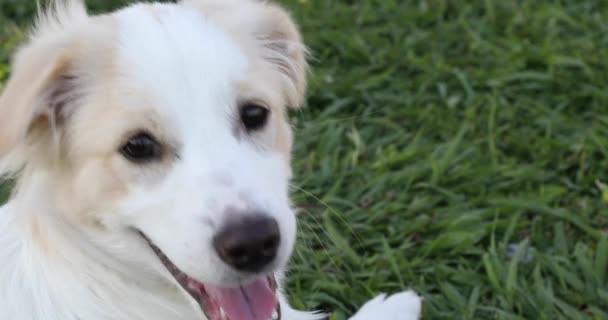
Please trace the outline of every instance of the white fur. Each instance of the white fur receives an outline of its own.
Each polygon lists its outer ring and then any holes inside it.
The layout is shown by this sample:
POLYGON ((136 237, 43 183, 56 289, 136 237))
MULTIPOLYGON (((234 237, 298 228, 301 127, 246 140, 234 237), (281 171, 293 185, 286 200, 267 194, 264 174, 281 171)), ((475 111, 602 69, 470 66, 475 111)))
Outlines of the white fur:
POLYGON ((421 298, 411 291, 408 291, 388 297, 385 295, 381 295, 365 304, 357 314, 349 320, 369 320, 373 319, 392 320, 415 320, 419 319, 421 311, 421 298))
MULTIPOLYGON (((65 106, 71 115, 62 128, 52 127, 46 135, 56 135, 49 144, 45 137, 20 137, 25 128, 5 134, 0 130, 0 151, 0 175, 16 175, 19 183, 10 201, 0 211, 0 319, 33 320, 156 320, 166 319, 205 320, 199 308, 179 286, 134 229, 142 231, 184 272, 202 282, 220 285, 232 285, 248 281, 247 277, 227 267, 212 249, 212 239, 215 233, 236 212, 263 211, 278 221, 282 237, 278 258, 267 272, 282 273, 291 254, 296 234, 296 220, 289 203, 287 188, 290 175, 289 155, 290 135, 284 117, 284 105, 301 99, 304 67, 297 60, 302 54, 281 53, 263 54, 264 49, 281 48, 280 39, 268 40, 274 33, 261 38, 259 48, 254 37, 233 35, 229 27, 223 28, 219 18, 202 14, 191 6, 169 4, 135 5, 98 20, 88 17, 81 1, 57 1, 56 10, 40 18, 30 43, 16 59, 17 77, 31 63, 30 58, 74 48, 69 53, 79 78, 78 104, 73 101, 65 106), (116 152, 125 133, 142 127, 154 132, 163 142, 175 148, 176 154, 165 162, 149 166, 133 166, 116 152), (272 124, 263 132, 239 137, 235 113, 239 99, 261 99, 273 107, 272 124), (270 71, 278 59, 293 59, 270 71)), ((403 294, 384 300, 383 296, 369 303, 353 320, 413 320, 420 311, 420 300, 412 294, 403 294)), ((282 295, 283 320, 320 320, 320 315, 293 310, 282 295)), ((33 117, 45 113, 46 93, 42 92, 33 101, 20 106, 34 109, 25 112, 33 117)), ((242 4, 264 9, 265 4, 242 0, 242 4)), ((211 3, 221 4, 221 0, 198 0, 204 5, 211 3)))

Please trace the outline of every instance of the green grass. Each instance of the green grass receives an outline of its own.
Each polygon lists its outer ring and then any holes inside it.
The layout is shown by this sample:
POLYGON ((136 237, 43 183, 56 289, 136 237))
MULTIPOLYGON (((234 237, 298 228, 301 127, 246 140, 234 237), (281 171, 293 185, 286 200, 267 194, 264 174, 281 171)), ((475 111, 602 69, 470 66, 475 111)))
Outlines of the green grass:
MULTIPOLYGON (((307 108, 293 115, 297 134, 293 199, 302 210, 300 241, 292 267, 289 289, 293 305, 305 309, 322 308, 335 311, 331 319, 341 320, 374 294, 412 288, 425 295, 424 319, 608 319, 608 89, 608 1, 524 0, 517 1, 383 0, 342 1, 284 0, 301 25, 307 42, 314 53, 312 84, 307 108), (510 253, 511 244, 518 244, 519 249, 510 253)), ((16 19, 0 15, 0 60, 2 64, 22 33, 16 25, 29 21, 27 11, 16 19)), ((0 63, 0 77, 9 69, 0 63)))

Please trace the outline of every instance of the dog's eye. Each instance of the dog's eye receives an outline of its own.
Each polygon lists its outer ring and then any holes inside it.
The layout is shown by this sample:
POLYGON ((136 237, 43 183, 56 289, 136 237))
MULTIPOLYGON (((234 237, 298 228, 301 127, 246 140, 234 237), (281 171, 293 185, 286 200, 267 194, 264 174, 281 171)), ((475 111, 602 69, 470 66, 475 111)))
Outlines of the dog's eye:
POLYGON ((133 162, 140 163, 155 160, 161 157, 161 147, 157 140, 150 135, 146 133, 140 133, 133 136, 122 146, 120 151, 123 156, 129 160, 133 162))
POLYGON ((248 103, 241 106, 240 110, 240 114, 241 120, 245 127, 249 131, 255 131, 260 129, 264 127, 267 123, 270 112, 267 108, 261 106, 253 103, 248 103))

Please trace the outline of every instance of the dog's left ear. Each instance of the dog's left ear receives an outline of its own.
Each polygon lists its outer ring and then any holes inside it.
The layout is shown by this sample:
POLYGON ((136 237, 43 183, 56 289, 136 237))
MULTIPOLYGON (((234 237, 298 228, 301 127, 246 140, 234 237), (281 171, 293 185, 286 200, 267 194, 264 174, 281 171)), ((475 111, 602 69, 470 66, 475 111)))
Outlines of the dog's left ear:
POLYGON ((266 19, 259 25, 255 35, 262 45, 265 59, 273 65, 281 72, 284 77, 286 87, 284 89, 288 104, 292 107, 297 107, 302 105, 304 101, 306 92, 308 67, 306 59, 307 51, 299 31, 291 17, 284 9, 276 5, 264 4, 266 7, 266 19))
POLYGON ((262 56, 270 65, 278 71, 282 78, 283 93, 287 104, 294 108, 302 105, 306 92, 308 67, 306 59, 307 51, 297 26, 287 11, 281 7, 268 1, 254 0, 182 0, 180 4, 199 9, 205 17, 210 18, 222 24, 232 33, 244 41, 252 44, 256 51, 260 52, 262 56))

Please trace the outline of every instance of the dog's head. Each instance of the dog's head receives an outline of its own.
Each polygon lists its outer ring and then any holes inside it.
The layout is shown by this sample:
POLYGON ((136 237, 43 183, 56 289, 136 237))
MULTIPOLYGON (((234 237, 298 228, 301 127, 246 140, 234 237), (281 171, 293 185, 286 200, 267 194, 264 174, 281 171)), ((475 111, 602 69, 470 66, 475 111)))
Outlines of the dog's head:
POLYGON ((211 319, 245 319, 240 299, 256 299, 255 319, 267 319, 276 302, 267 296, 275 287, 266 276, 286 265, 294 243, 296 224, 288 199, 289 162, 292 139, 285 108, 302 103, 306 82, 305 50, 296 27, 285 11, 275 5, 251 0, 192 0, 174 4, 135 5, 110 15, 93 17, 88 15, 80 1, 58 1, 48 13, 41 16, 29 42, 16 55, 11 76, 0 99, 0 171, 22 169, 22 181, 46 181, 41 187, 50 193, 53 208, 70 223, 90 232, 123 235, 128 239, 145 239, 174 276, 202 304, 211 319))

